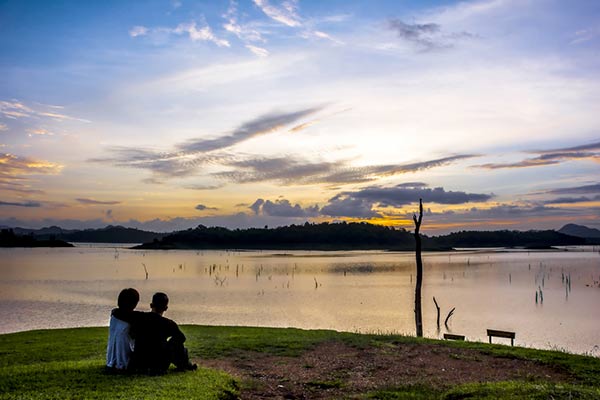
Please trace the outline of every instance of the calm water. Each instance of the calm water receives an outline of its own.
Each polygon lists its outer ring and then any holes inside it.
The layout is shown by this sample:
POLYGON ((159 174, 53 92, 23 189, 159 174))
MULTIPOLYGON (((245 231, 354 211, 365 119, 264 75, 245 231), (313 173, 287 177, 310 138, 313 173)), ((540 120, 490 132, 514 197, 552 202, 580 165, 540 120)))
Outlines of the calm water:
MULTIPOLYGON (((166 291, 172 300, 166 316, 182 323, 313 328, 325 328, 345 331, 414 333, 414 257, 412 253, 368 251, 353 252, 267 251, 143 251, 91 246, 63 249, 0 249, 0 333, 33 329, 107 325, 110 310, 115 306, 117 294, 123 287, 136 287, 142 296, 138 309, 146 310, 154 291, 166 291), (145 279, 144 264, 149 278, 145 279)), ((600 253, 590 247, 558 252, 534 252, 468 251, 449 253, 425 253, 423 285, 424 331, 427 337, 440 337, 445 332, 464 334, 468 340, 486 341, 486 328, 516 331, 516 344, 541 348, 558 348, 580 353, 600 354, 600 253), (436 330, 436 311, 432 297, 436 296, 442 312, 442 329, 436 330), (445 316, 455 306, 456 310, 446 329, 443 323, 445 316)))

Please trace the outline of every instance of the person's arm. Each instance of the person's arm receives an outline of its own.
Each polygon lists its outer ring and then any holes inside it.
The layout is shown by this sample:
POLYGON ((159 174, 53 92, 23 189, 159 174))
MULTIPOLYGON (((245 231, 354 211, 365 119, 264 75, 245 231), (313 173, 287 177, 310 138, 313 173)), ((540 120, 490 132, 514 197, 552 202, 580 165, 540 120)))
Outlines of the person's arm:
POLYGON ((116 308, 112 310, 111 315, 123 321, 127 322, 131 324, 134 324, 140 321, 143 317, 144 313, 139 311, 125 311, 121 309, 117 308, 116 308))
POLYGON ((168 336, 172 338, 170 340, 175 342, 176 343, 183 343, 187 340, 185 336, 181 331, 178 326, 174 321, 165 318, 167 322, 166 326, 167 324, 168 336))

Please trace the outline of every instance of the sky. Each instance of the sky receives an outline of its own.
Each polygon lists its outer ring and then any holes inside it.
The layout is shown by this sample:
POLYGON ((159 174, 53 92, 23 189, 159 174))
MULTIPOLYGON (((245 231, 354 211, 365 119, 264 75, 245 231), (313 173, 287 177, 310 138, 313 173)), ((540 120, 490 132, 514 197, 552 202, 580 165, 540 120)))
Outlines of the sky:
POLYGON ((203 1, 181 0, 118 1, 1 1, 0 6, 0 226, 86 228, 121 225, 156 231, 170 231, 203 225, 236 228, 289 225, 308 222, 361 221, 412 229, 412 215, 422 197, 425 210, 422 232, 429 235, 469 229, 557 229, 570 222, 600 229, 600 2, 595 0, 347 1, 271 0, 203 1))

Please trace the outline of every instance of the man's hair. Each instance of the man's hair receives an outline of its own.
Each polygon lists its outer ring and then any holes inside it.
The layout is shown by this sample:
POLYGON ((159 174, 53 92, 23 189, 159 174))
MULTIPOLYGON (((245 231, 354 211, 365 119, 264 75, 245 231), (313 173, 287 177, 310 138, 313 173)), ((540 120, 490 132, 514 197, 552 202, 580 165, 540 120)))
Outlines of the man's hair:
POLYGON ((160 310, 166 310, 167 307, 169 302, 169 299, 166 293, 158 292, 153 295, 152 300, 152 307, 153 307, 160 310))
POLYGON ((118 308, 130 311, 134 310, 138 303, 140 298, 139 294, 137 290, 133 288, 127 288, 122 290, 119 294, 118 299, 118 308))

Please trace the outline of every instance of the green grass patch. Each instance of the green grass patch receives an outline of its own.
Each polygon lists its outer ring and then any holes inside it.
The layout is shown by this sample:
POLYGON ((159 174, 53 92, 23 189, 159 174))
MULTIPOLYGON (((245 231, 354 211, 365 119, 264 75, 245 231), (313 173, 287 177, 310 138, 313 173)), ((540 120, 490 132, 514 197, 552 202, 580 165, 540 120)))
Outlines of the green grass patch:
MULTIPOLYGON (((206 399, 236 399, 242 388, 252 385, 252 381, 238 382, 224 372, 203 368, 193 372, 177 373, 172 370, 166 375, 157 377, 109 375, 104 372, 105 352, 108 329, 104 327, 54 330, 42 330, 0 335, 0 399, 160 399, 183 398, 206 399)), ((570 384, 530 381, 467 384, 441 389, 420 385, 389 388, 362 395, 372 399, 461 399, 466 398, 489 399, 495 398, 534 399, 564 398, 581 399, 600 399, 600 359, 561 352, 467 342, 449 342, 392 335, 364 335, 321 330, 313 330, 237 327, 185 326, 181 327, 188 339, 186 344, 193 359, 208 359, 248 353, 248 358, 255 352, 278 356, 295 357, 325 341, 341 341, 357 348, 377 347, 391 353, 395 347, 404 344, 466 348, 494 356, 532 360, 567 371, 573 378, 570 384)), ((344 389, 344 382, 325 378, 307 383, 311 390, 344 389)), ((454 357, 468 359, 472 356, 457 353, 454 357)), ((313 368, 309 363, 304 368, 313 368)))

